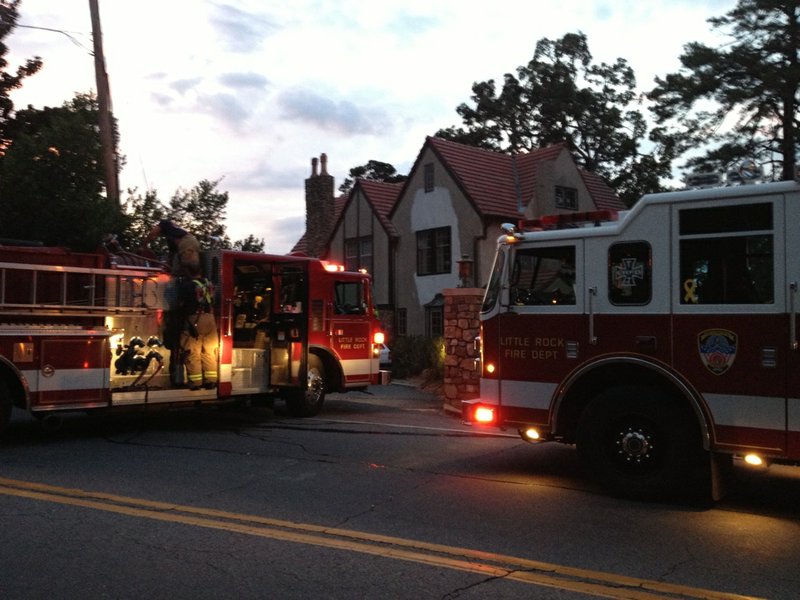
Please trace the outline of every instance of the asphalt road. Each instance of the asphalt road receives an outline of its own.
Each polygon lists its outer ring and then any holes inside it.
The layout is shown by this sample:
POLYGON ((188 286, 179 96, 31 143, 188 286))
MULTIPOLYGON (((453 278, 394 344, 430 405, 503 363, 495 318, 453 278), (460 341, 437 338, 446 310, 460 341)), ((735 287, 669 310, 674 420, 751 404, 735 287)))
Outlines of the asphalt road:
POLYGON ((443 411, 437 397, 399 384, 330 397, 322 416, 311 419, 291 419, 281 408, 234 410, 208 409, 161 414, 139 413, 118 418, 75 416, 57 434, 46 434, 29 418, 17 413, 0 449, 0 598, 535 598, 798 598, 800 587, 800 469, 782 467, 756 472, 737 469, 728 497, 712 508, 635 502, 609 497, 586 480, 572 447, 549 444, 531 447, 512 435, 480 435, 443 411))

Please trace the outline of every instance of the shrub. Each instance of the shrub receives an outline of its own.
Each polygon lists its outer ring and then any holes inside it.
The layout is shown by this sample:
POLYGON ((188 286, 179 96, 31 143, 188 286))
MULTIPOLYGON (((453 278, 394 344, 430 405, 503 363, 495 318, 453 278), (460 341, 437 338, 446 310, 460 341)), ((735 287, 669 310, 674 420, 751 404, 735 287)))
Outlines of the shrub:
POLYGON ((442 378, 444 371, 445 343, 443 337, 430 338, 423 336, 402 336, 395 340, 392 347, 392 377, 400 379, 420 374, 426 370, 430 370, 433 377, 442 378))

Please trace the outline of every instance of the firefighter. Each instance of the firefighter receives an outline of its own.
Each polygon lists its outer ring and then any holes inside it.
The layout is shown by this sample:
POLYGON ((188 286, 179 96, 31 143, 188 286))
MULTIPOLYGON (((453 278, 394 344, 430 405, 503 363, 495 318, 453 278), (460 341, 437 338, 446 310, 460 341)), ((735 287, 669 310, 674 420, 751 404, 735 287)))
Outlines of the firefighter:
POLYGON ((180 353, 184 358, 189 389, 197 390, 203 387, 210 389, 216 387, 218 379, 218 351, 219 343, 215 319, 213 313, 213 286, 209 280, 201 276, 199 269, 189 271, 189 276, 181 276, 178 281, 179 296, 178 301, 178 309, 182 327, 180 335, 180 353))
POLYGON ((191 274, 200 270, 200 249, 199 244, 195 236, 178 226, 172 220, 164 219, 153 226, 144 240, 145 245, 160 235, 165 238, 169 251, 169 265, 173 274, 177 274, 181 271, 191 274))

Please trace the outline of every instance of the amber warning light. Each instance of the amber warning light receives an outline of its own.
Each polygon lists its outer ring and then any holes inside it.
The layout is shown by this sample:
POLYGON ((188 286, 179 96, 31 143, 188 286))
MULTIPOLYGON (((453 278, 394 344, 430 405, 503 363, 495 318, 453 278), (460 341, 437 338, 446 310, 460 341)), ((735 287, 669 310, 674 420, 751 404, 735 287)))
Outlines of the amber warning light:
POLYGON ((331 263, 324 261, 322 261, 325 270, 329 272, 344 272, 344 266, 342 265, 331 263))

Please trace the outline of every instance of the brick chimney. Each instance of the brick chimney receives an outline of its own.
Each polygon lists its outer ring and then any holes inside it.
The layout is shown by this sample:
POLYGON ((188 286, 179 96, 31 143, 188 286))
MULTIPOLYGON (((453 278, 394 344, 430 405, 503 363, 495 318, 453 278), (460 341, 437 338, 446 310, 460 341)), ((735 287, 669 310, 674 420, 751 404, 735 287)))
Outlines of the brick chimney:
POLYGON ((320 257, 326 250, 325 245, 328 239, 334 219, 334 179, 327 171, 327 156, 323 152, 319 160, 321 173, 317 174, 318 158, 312 158, 312 172, 310 177, 305 180, 306 212, 306 253, 313 257, 320 257))

